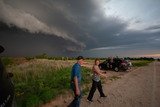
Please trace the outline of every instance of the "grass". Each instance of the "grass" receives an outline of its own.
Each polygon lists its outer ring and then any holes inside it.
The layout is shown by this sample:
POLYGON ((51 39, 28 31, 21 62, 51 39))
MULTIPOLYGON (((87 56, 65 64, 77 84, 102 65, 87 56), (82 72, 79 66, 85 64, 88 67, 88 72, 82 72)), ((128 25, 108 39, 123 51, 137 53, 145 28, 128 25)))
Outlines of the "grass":
POLYGON ((13 58, 9 57, 2 57, 1 59, 3 63, 5 66, 12 65, 14 62, 13 58))
POLYGON ((138 60, 140 61, 136 61, 132 62, 133 66, 135 67, 148 66, 148 64, 152 62, 153 61, 142 60, 138 60))
POLYGON ((108 79, 112 81, 122 78, 121 77, 117 76, 116 76, 112 76, 108 79))
MULTIPOLYGON (((69 67, 60 65, 59 67, 51 66, 55 64, 53 63, 45 62, 45 65, 43 62, 39 62, 42 60, 39 60, 35 62, 30 62, 26 64, 22 65, 13 66, 9 68, 13 73, 14 74, 13 81, 15 85, 15 98, 17 105, 17 107, 33 107, 38 106, 49 101, 60 95, 64 93, 69 90, 70 90, 70 79, 71 67, 70 65, 68 66, 69 67)), ((90 83, 91 79, 90 74, 90 69, 86 68, 82 68, 82 73, 83 77, 82 80, 82 84, 86 84, 90 83)), ((84 89, 84 92, 86 92, 86 89, 84 89)))

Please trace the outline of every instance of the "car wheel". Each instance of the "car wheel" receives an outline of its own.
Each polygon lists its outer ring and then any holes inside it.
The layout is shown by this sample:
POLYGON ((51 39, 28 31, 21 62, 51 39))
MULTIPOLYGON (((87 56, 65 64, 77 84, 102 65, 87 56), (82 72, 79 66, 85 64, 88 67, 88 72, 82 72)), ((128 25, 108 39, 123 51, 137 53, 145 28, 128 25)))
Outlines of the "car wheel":
POLYGON ((125 68, 124 66, 124 71, 127 71, 128 69, 127 65, 125 68))
POLYGON ((116 67, 113 69, 117 72, 120 70, 118 69, 120 68, 116 67))

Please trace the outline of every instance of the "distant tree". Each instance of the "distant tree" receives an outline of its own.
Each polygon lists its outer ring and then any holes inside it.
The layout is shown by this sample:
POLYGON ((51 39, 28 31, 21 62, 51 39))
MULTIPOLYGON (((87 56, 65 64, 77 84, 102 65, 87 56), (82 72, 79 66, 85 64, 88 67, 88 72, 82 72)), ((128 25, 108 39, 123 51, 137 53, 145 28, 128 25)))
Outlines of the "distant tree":
POLYGON ((49 58, 47 54, 45 53, 43 53, 43 54, 35 56, 37 59, 48 59, 49 58))

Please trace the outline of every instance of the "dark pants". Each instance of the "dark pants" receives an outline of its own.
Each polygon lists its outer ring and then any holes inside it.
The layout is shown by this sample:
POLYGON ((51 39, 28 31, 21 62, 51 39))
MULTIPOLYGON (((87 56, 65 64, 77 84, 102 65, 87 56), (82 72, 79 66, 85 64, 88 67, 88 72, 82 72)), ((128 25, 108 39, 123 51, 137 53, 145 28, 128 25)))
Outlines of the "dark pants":
POLYGON ((75 96, 73 100, 67 107, 80 107, 80 105, 81 95, 77 96, 75 96))
POLYGON ((87 98, 88 100, 92 100, 94 94, 96 90, 97 87, 100 94, 100 97, 104 97, 105 95, 103 92, 102 88, 101 81, 97 82, 93 80, 91 81, 93 81, 92 84, 92 85, 91 89, 87 98))

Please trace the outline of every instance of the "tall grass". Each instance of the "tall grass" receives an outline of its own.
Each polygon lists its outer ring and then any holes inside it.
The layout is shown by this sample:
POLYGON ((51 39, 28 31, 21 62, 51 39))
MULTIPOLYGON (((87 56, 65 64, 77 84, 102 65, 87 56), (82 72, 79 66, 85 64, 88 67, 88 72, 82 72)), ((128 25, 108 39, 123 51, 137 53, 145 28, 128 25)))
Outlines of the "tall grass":
POLYGON ((132 63, 134 67, 137 67, 146 66, 150 63, 154 61, 141 60, 137 61, 133 61, 132 63))
POLYGON ((5 66, 12 65, 14 63, 14 59, 11 57, 2 57, 1 59, 3 63, 5 66))
MULTIPOLYGON (((56 68, 54 65, 54 63, 43 63, 43 61, 39 60, 39 61, 32 63, 34 62, 27 63, 23 65, 13 66, 9 69, 13 71, 14 76, 13 79, 15 86, 15 99, 18 107, 33 107, 38 106, 49 101, 59 95, 64 93, 68 90, 70 89, 70 80, 71 66, 61 66, 56 68)), ((82 72, 83 77, 82 82, 84 84, 90 82, 90 69, 84 68, 83 67, 82 72)))

